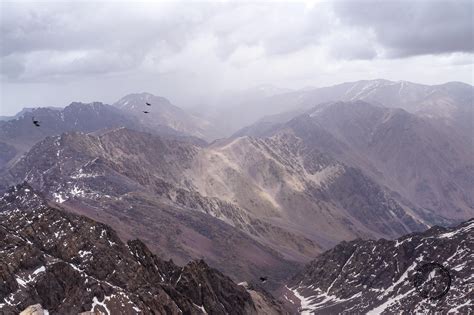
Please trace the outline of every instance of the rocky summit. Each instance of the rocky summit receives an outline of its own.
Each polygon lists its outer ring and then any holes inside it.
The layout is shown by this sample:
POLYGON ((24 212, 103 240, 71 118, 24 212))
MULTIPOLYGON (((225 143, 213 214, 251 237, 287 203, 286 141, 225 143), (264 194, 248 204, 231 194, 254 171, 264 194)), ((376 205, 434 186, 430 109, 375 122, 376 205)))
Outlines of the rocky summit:
POLYGON ((410 234, 393 241, 383 239, 376 241, 372 240, 344 242, 319 256, 312 262, 282 290, 282 298, 300 312, 306 314, 366 314, 472 314, 474 303, 473 291, 474 287, 474 218, 453 228, 434 227, 423 233, 410 234))
POLYGON ((130 240, 125 244, 110 227, 85 217, 72 214, 49 204, 26 183, 11 188, 0 200, 0 289, 0 314, 77 314, 85 312, 111 314, 283 314, 282 306, 269 295, 234 283, 230 278, 211 268, 202 260, 190 262, 181 268, 172 262, 159 259, 139 240, 130 240))

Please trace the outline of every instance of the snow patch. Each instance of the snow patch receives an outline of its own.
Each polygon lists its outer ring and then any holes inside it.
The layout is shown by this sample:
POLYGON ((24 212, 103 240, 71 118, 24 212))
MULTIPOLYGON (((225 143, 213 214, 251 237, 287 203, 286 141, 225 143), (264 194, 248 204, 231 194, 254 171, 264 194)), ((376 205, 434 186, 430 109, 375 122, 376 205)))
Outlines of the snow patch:
POLYGON ((103 301, 102 302, 98 301, 97 297, 94 296, 93 298, 93 302, 92 307, 90 312, 94 312, 96 306, 102 306, 104 308, 108 315, 112 314, 111 313, 109 309, 108 309, 106 304, 104 303, 108 300, 110 300, 110 296, 105 296, 103 301))
POLYGON ((58 203, 62 203, 66 201, 66 199, 64 199, 64 197, 59 193, 54 193, 53 196, 54 200, 58 203))
MULTIPOLYGON (((401 245, 406 242, 408 242, 412 240, 412 237, 410 237, 400 242, 397 240, 396 239, 395 247, 397 248, 401 245)), ((395 217, 395 214, 394 215, 395 217)))
POLYGON ((15 278, 17 282, 20 286, 26 287, 27 283, 27 282, 22 279, 18 277, 15 278))
POLYGON ((388 288, 385 290, 384 294, 383 294, 377 298, 380 300, 383 299, 383 298, 391 293, 395 288, 397 286, 401 283, 403 283, 407 278, 410 271, 414 270, 417 264, 415 261, 411 266, 407 268, 400 278, 388 288))
POLYGON ((399 301, 414 291, 415 289, 413 288, 405 293, 394 297, 389 299, 385 302, 379 306, 367 312, 367 315, 376 315, 380 314, 393 304, 399 301))
POLYGON ((204 314, 208 314, 204 307, 205 306, 199 306, 193 303, 195 307, 201 310, 204 314))
POLYGON ((33 272, 33 275, 35 275, 39 273, 44 272, 46 271, 45 266, 42 266, 38 268, 33 272))
POLYGON ((474 222, 471 222, 470 224, 460 229, 450 232, 444 233, 438 236, 438 238, 451 238, 459 233, 469 232, 470 230, 474 228, 474 222))

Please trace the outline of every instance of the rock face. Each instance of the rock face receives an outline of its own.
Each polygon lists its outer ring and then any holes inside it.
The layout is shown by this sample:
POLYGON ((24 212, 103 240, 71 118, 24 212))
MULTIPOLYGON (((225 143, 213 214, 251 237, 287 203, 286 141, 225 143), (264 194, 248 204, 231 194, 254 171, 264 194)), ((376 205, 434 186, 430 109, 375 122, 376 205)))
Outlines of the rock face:
POLYGON ((474 308, 474 298, 472 294, 474 286, 474 218, 453 228, 434 227, 423 233, 410 234, 393 241, 386 240, 368 241, 357 240, 349 242, 344 242, 319 256, 288 284, 282 292, 282 297, 305 313, 311 312, 324 314, 349 313, 387 314, 402 313, 448 313, 469 314, 474 308), (447 271, 449 278, 445 275, 443 270, 447 271))
MULTIPOLYGON (((75 314, 88 311, 101 311, 108 314, 257 314, 257 309, 250 293, 242 286, 236 285, 230 278, 211 268, 203 261, 194 261, 182 267, 178 267, 171 261, 164 261, 154 256, 140 240, 134 240, 123 243, 114 230, 107 226, 84 217, 71 214, 51 206, 28 185, 24 184, 11 188, 0 200, 0 278, 3 284, 0 288, 0 309, 2 314, 17 314, 35 304, 39 304, 51 314, 75 314)), ((276 314, 283 313, 280 305, 273 300, 266 307, 276 314)), ((262 297, 259 302, 266 300, 262 297)))

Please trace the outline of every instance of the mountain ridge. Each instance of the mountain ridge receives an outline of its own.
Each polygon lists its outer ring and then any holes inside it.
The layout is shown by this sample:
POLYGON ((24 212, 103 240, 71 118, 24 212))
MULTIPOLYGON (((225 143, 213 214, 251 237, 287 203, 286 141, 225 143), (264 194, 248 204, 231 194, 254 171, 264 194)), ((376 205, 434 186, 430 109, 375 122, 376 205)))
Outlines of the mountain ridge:
MULTIPOLYGON (((5 312, 19 312, 28 306, 39 303, 52 314, 71 314, 86 311, 118 312, 123 313, 145 312, 173 314, 185 313, 194 314, 219 313, 257 314, 257 307, 273 314, 284 314, 283 308, 270 297, 234 284, 228 277, 209 267, 201 259, 178 268, 172 261, 159 260, 140 240, 130 240, 125 245, 111 228, 85 217, 68 213, 49 205, 26 183, 11 188, 0 200, 0 232, 2 236, 0 256, 9 257, 9 266, 2 266, 0 274, 6 285, 0 288, 0 308, 5 312), (252 296, 259 298, 255 303, 252 296), (28 260, 21 259, 28 254, 28 260)), ((6 259, 2 259, 0 264, 5 264, 6 259)))
POLYGON ((453 220, 462 220, 471 216, 474 204, 470 196, 472 192, 473 165, 471 157, 474 153, 467 139, 460 137, 451 128, 438 125, 430 119, 418 116, 401 109, 395 109, 378 106, 362 101, 336 102, 321 104, 290 120, 279 122, 278 121, 250 126, 239 132, 235 136, 252 135, 261 138, 282 134, 296 132, 299 137, 309 144, 347 164, 361 169, 375 181, 393 191, 414 205, 453 220))
POLYGON ((474 305, 470 291, 472 287, 474 262, 473 241, 474 218, 457 226, 449 228, 433 227, 423 233, 412 233, 395 240, 356 240, 349 242, 343 242, 318 257, 309 264, 284 287, 281 292, 283 298, 303 313, 317 312, 327 312, 331 313, 348 312, 375 314, 388 314, 402 312, 440 312, 446 314, 453 312, 468 313, 474 305), (426 274, 422 273, 428 267, 439 281, 430 284, 426 274), (424 284, 416 281, 421 278, 428 283, 424 284), (432 298, 425 297, 424 293, 433 294, 432 298), (439 291, 447 293, 439 298, 439 291))
POLYGON ((398 202, 383 189, 358 170, 344 165, 313 148, 305 146, 294 136, 257 139, 247 137, 203 147, 184 141, 170 139, 123 128, 119 128, 99 135, 70 133, 48 138, 33 147, 28 154, 12 166, 4 176, 12 184, 25 181, 70 211, 90 216, 96 220, 108 222, 126 238, 141 236, 152 249, 167 253, 182 263, 205 254, 211 266, 221 268, 238 281, 248 280, 272 266, 273 286, 284 280, 286 270, 296 267, 341 240, 359 237, 393 237, 423 228, 424 224, 407 206, 398 202), (156 229, 156 225, 175 235, 174 239, 163 238, 156 229), (235 244, 226 245, 230 234, 235 240, 235 244), (226 252, 216 252, 211 245, 216 248, 226 248, 226 252))

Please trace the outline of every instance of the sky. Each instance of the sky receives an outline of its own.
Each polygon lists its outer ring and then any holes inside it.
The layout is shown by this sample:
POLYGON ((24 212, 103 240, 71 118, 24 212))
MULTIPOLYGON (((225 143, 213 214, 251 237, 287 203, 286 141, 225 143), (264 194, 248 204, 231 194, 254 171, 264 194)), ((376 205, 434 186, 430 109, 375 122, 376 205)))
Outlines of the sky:
POLYGON ((90 102, 99 101, 111 104, 128 93, 147 92, 166 97, 173 103, 183 107, 204 104, 229 91, 242 90, 265 84, 294 89, 311 86, 318 87, 365 79, 403 80, 427 84, 438 84, 450 81, 458 81, 474 84, 474 40, 473 1, 455 0, 395 0, 277 1, 192 1, 74 1, 18 1, 10 2, 2 0, 0 6, 0 115, 13 115, 24 107, 49 106, 63 107, 74 101, 90 102))

